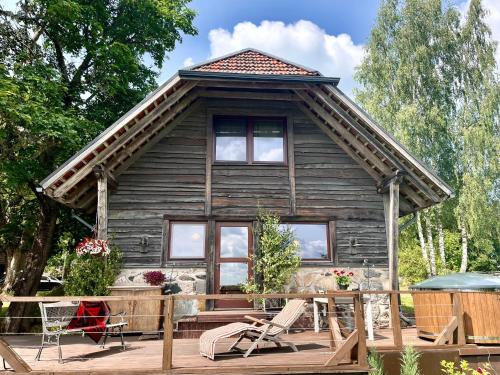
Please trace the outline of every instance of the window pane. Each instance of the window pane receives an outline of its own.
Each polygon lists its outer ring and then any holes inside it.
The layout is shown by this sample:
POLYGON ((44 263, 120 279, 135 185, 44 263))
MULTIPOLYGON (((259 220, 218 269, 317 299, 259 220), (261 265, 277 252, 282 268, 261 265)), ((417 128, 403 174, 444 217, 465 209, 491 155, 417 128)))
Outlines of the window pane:
POLYGON ((299 253, 302 259, 318 259, 325 260, 329 259, 327 240, 327 224, 289 224, 289 225, 294 233, 296 239, 299 243, 299 253))
POLYGON ((171 227, 171 239, 170 258, 205 258, 205 230, 206 228, 205 224, 179 223, 173 223, 171 227))
POLYGON ((229 286, 238 285, 242 284, 246 282, 248 277, 248 267, 247 263, 220 263, 220 286, 229 286))
POLYGON ((284 161, 283 138, 283 120, 274 120, 254 119, 254 129, 253 133, 254 137, 254 161, 271 161, 282 162, 284 161))
POLYGON ((237 258, 244 258, 248 257, 248 227, 221 227, 220 250, 220 257, 222 258, 226 257, 237 258))
POLYGON ((216 160, 221 161, 246 161, 246 144, 247 140, 246 135, 246 119, 216 119, 215 127, 216 145, 216 160))

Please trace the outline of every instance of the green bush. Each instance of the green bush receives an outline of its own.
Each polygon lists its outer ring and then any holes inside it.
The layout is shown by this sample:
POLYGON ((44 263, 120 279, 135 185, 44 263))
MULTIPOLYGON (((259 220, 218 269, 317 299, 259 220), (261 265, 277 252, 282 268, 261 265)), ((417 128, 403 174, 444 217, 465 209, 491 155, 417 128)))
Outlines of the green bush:
POLYGON ((427 277, 426 264, 421 254, 420 246, 416 238, 402 238, 399 254, 399 273, 402 279, 402 286, 409 286, 426 279, 427 277))
POLYGON ((109 295, 109 289, 107 288, 113 284, 120 271, 122 252, 115 246, 111 246, 111 251, 109 255, 105 257, 100 257, 86 254, 79 257, 75 256, 72 260, 69 274, 64 281, 64 291, 66 295, 83 296, 96 296, 109 295))
POLYGON ((373 375, 386 375, 382 359, 379 353, 374 349, 370 349, 370 351, 368 357, 368 364, 370 368, 370 374, 373 375))
POLYGON ((411 346, 405 346, 403 351, 401 355, 401 370, 400 375, 420 375, 419 364, 420 353, 419 353, 411 346))
POLYGON ((290 227, 285 227, 280 225, 280 218, 276 214, 259 211, 257 226, 257 253, 254 259, 254 269, 255 280, 250 280, 243 286, 243 290, 247 293, 276 293, 281 292, 284 286, 289 282, 292 275, 297 271, 300 266, 300 257, 298 254, 298 244, 290 227))

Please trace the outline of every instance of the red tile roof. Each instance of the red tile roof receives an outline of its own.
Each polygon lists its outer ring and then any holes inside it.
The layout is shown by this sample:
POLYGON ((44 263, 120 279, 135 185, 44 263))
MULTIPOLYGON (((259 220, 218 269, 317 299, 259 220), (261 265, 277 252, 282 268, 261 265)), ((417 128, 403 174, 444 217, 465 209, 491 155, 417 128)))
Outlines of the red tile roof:
POLYGON ((190 68, 195 71, 218 72, 232 73, 255 74, 280 75, 298 75, 319 76, 320 74, 316 71, 302 67, 263 53, 259 51, 249 49, 241 51, 231 55, 214 60, 190 68))

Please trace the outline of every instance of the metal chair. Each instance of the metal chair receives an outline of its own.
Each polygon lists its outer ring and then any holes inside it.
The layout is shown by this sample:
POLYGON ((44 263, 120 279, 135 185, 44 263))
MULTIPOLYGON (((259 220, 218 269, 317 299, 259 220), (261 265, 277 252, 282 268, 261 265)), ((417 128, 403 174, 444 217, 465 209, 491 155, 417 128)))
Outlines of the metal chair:
POLYGON ((62 363, 62 351, 60 341, 61 336, 72 333, 81 332, 81 329, 66 329, 77 312, 79 306, 79 302, 68 302, 46 303, 39 302, 39 306, 42 320, 42 342, 38 352, 34 360, 40 360, 42 351, 45 346, 58 345, 59 363, 62 363))

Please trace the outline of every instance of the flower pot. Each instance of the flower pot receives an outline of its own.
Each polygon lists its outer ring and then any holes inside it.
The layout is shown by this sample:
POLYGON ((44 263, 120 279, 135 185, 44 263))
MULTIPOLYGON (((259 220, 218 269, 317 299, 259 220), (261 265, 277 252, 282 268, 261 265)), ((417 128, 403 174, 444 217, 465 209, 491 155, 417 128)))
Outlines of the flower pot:
POLYGON ((349 286, 349 285, 340 284, 342 285, 338 285, 340 290, 347 290, 349 286))

